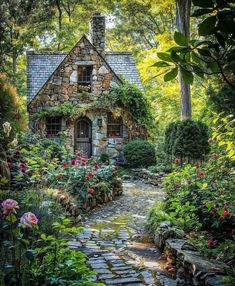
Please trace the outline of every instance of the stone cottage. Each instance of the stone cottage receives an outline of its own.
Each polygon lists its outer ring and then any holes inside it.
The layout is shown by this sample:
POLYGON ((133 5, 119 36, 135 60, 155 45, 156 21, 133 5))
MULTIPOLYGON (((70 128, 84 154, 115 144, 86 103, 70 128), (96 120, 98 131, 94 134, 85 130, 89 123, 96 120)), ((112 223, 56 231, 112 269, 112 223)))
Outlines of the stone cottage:
MULTIPOLYGON (((130 52, 105 52, 105 17, 98 13, 95 13, 90 20, 90 39, 84 35, 68 53, 64 52, 27 52, 27 59, 28 110, 30 119, 30 127, 34 132, 38 132, 46 136, 51 139, 56 140, 63 134, 67 145, 72 147, 73 152, 81 148, 89 156, 93 156, 97 157, 104 153, 115 159, 122 154, 123 145, 131 139, 146 137, 146 128, 142 125, 137 123, 130 114, 123 110, 118 115, 105 108, 100 104, 102 95, 103 97, 116 85, 123 85, 121 77, 142 89, 141 81, 132 56, 130 52), (67 106, 72 106, 71 114, 64 114, 61 110, 67 106)), ((71 112, 67 109, 67 113, 71 112)))

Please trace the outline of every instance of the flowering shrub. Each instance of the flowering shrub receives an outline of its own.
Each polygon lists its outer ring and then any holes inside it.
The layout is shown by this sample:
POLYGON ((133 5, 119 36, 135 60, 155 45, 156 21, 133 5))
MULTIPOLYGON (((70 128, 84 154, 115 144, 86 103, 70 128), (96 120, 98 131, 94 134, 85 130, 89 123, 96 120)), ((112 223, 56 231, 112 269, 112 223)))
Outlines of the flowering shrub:
POLYGON ((230 173, 231 167, 231 161, 224 155, 214 156, 212 154, 208 162, 203 164, 203 166, 197 164, 194 166, 190 165, 186 165, 182 168, 176 165, 174 171, 166 177, 164 184, 165 189, 168 195, 165 200, 165 208, 170 215, 176 219, 187 230, 194 228, 203 229, 220 230, 232 229, 235 222, 235 214, 233 186, 230 173))
MULTIPOLYGON (((234 202, 235 196, 233 191, 234 183, 234 144, 232 138, 234 134, 234 127, 231 118, 224 118, 219 126, 217 126, 212 138, 207 139, 212 150, 207 162, 202 164, 198 162, 193 165, 189 165, 179 166, 180 161, 176 158, 175 163, 175 169, 165 180, 165 188, 168 194, 165 203, 166 210, 174 217, 184 225, 184 227, 190 229, 194 227, 211 229, 223 231, 230 227, 231 231, 234 227, 234 211, 235 213, 234 202)), ((211 241, 210 245, 214 244, 211 241)))
MULTIPOLYGON (((15 199, 7 198, 1 202, 0 241, 0 253, 1 257, 0 264, 1 269, 0 276, 0 285, 23 285, 27 286, 34 285, 38 286, 43 285, 59 285, 63 286, 76 285, 92 286, 97 285, 102 285, 91 282, 91 278, 92 272, 85 266, 85 257, 82 253, 70 249, 67 245, 68 238, 66 238, 68 233, 78 233, 80 229, 69 227, 70 221, 67 219, 61 219, 57 218, 57 222, 53 222, 50 226, 52 233, 43 233, 41 229, 42 225, 37 216, 32 212, 22 212, 22 206, 15 199)), ((52 221, 47 215, 46 220, 52 221)))
POLYGON ((115 184, 117 177, 117 167, 109 164, 101 163, 96 162, 94 159, 88 158, 84 156, 78 151, 75 158, 74 158, 69 161, 64 161, 52 172, 48 176, 49 181, 52 182, 52 186, 59 186, 67 190, 78 197, 78 203, 85 204, 89 197, 97 195, 100 191, 111 190, 115 184), (101 183, 105 184, 106 188, 101 188, 101 183))

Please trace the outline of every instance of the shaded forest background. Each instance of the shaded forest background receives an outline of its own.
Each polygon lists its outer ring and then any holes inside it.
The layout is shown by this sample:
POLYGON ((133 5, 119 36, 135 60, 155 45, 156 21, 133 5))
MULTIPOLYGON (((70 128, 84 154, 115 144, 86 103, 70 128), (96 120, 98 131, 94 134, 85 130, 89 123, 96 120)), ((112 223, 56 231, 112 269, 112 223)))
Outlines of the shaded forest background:
MULTIPOLYGON (((10 81, 16 88, 18 93, 21 97, 22 106, 26 106, 26 50, 49 51, 69 51, 82 35, 89 33, 89 19, 94 11, 99 11, 107 15, 106 44, 106 49, 114 51, 131 51, 135 58, 143 83, 146 96, 150 99, 154 110, 159 133, 161 133, 168 123, 180 118, 180 102, 178 81, 164 82, 161 73, 161 69, 151 66, 156 62, 157 52, 166 50, 172 46, 174 42, 173 37, 176 29, 175 10, 175 0, 160 0, 156 1, 144 0, 122 0, 118 1, 104 0, 95 1, 87 0, 2 0, 0 6, 0 70, 6 73, 10 81)), ((196 78, 192 87, 192 99, 193 119, 205 121, 209 124, 212 113, 221 111, 213 109, 213 105, 217 98, 216 94, 221 83, 216 76, 202 79, 196 78)), ((193 38, 197 38, 197 18, 191 18, 191 34, 193 38)))

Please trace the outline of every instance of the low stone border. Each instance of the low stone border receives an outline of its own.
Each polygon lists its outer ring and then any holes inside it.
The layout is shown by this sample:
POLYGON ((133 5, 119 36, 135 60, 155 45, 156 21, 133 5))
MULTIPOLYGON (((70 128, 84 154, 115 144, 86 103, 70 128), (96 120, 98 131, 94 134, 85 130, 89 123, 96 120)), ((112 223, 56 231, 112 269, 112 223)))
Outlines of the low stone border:
POLYGON ((108 202, 113 200, 116 196, 120 196, 123 192, 122 181, 121 179, 117 179, 116 181, 109 190, 105 191, 100 190, 98 187, 94 187, 95 191, 94 195, 88 194, 88 195, 86 203, 81 204, 77 203, 79 202, 79 196, 75 194, 72 194, 66 190, 60 189, 48 189, 47 192, 57 199, 58 199, 61 204, 74 220, 74 221, 78 222, 81 221, 82 217, 81 216, 82 212, 91 210, 92 209, 99 205, 104 204, 108 202))
POLYGON ((154 173, 146 169, 132 169, 133 173, 139 178, 137 179, 142 179, 147 183, 149 183, 155 186, 161 187, 163 180, 166 175, 167 174, 163 172, 155 173, 154 173))
POLYGON ((227 275, 228 267, 224 263, 213 260, 207 260, 202 254, 198 252, 195 248, 185 237, 184 232, 173 227, 170 222, 162 222, 159 227, 155 230, 154 237, 154 241, 157 246, 162 250, 164 250, 165 254, 170 265, 175 266, 177 271, 176 276, 176 285, 208 286, 231 286, 222 282, 222 278, 227 275))

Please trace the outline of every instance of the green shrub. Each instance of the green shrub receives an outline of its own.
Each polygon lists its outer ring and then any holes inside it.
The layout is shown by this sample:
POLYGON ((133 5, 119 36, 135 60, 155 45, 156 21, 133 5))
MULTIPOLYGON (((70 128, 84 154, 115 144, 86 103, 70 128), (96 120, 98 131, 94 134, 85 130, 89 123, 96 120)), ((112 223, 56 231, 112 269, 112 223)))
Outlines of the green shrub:
POLYGON ((208 128, 204 123, 197 121, 189 120, 180 121, 176 122, 170 124, 166 130, 165 135, 165 151, 171 158, 176 157, 180 158, 182 161, 186 161, 188 163, 192 162, 195 160, 204 160, 206 155, 208 154, 210 150, 208 140, 209 139, 208 128))
POLYGON ((155 202, 151 208, 150 208, 147 219, 148 223, 148 230, 153 233, 160 224, 160 223, 164 221, 168 221, 172 222, 172 218, 163 210, 163 206, 161 203, 157 202, 155 202))
POLYGON ((99 161, 103 163, 109 163, 109 155, 105 153, 102 153, 100 156, 99 161))
POLYGON ((130 142, 124 147, 124 155, 130 167, 147 167, 155 164, 156 162, 155 149, 153 145, 145 141, 139 140, 135 140, 130 142))
POLYGON ((2 145, 5 150, 9 147, 7 145, 13 140, 16 134, 26 128, 26 124, 27 122, 25 114, 24 105, 24 100, 17 95, 16 90, 13 86, 8 83, 6 76, 2 73, 0 73, 0 104, 1 108, 0 117, 0 140, 2 145), (10 132, 6 132, 3 127, 3 123, 9 123, 11 128, 10 132))

